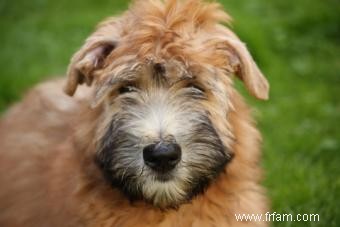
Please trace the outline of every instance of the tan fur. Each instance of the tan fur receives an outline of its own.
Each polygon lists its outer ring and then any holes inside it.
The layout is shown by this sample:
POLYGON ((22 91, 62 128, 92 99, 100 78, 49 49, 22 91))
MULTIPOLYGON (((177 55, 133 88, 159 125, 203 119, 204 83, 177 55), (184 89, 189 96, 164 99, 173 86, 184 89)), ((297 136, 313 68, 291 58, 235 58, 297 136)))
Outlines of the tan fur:
POLYGON ((245 83, 251 94, 262 99, 268 98, 268 83, 260 72, 242 43, 230 30, 220 25, 222 21, 230 21, 229 16, 223 12, 217 3, 205 4, 197 0, 180 1, 170 0, 163 2, 156 0, 138 1, 122 17, 111 18, 100 24, 97 30, 74 56, 70 64, 65 90, 70 96, 75 93, 78 83, 95 84, 94 89, 82 87, 72 98, 61 93, 64 80, 56 80, 44 83, 30 91, 22 102, 11 108, 3 117, 0 123, 0 226, 197 226, 267 226, 267 222, 237 222, 234 214, 263 214, 268 211, 267 202, 263 188, 259 184, 262 174, 259 166, 261 136, 255 127, 248 108, 242 98, 232 86, 232 73, 237 74, 245 83), (173 61, 182 63, 191 72, 198 76, 202 83, 207 83, 213 79, 204 73, 213 71, 228 99, 217 91, 211 94, 206 105, 213 115, 213 123, 224 143, 228 145, 234 154, 234 159, 227 165, 225 170, 209 187, 205 193, 195 198, 189 203, 182 205, 176 210, 161 210, 141 201, 132 204, 117 190, 107 185, 102 175, 93 161, 93 153, 96 141, 95 125, 103 119, 99 118, 103 110, 102 101, 109 95, 103 87, 109 87, 107 83, 119 65, 127 62, 133 58, 143 63, 147 59, 156 62, 173 61), (218 105, 224 102, 229 109, 227 113, 219 111, 218 105), (109 45, 115 49, 107 56, 103 56, 103 51, 109 45), (96 108, 91 108, 89 103, 96 101, 96 108))

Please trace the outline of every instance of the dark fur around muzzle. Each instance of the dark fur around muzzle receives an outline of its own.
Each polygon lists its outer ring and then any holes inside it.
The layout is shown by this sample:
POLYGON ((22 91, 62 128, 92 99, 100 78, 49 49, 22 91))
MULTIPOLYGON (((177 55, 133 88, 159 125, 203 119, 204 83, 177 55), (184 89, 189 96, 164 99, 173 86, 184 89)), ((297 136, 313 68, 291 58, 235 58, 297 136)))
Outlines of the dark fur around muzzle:
MULTIPOLYGON (((177 135, 171 135, 171 139, 176 141, 182 149, 182 157, 177 166, 171 172, 159 174, 146 166, 143 159, 143 148, 153 141, 144 140, 142 135, 138 135, 131 126, 131 121, 134 121, 135 115, 122 111, 114 114, 98 144, 98 149, 96 155, 96 161, 109 183, 114 187, 120 190, 131 200, 143 200, 161 208, 170 208, 177 207, 181 204, 189 201, 195 196, 203 192, 216 177, 225 170, 225 166, 231 159, 231 154, 221 140, 207 114, 201 112, 196 114, 194 118, 189 117, 190 127, 187 131, 181 132, 177 135)), ((167 138, 158 138, 161 139, 167 140, 167 138)))

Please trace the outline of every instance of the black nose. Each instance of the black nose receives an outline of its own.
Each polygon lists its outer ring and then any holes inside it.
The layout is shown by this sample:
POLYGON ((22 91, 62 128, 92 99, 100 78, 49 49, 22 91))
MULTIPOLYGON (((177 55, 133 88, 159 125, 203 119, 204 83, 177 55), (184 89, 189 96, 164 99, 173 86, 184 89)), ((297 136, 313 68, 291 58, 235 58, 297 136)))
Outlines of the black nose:
POLYGON ((170 144, 162 143, 156 143, 158 144, 153 144, 146 146, 143 150, 143 156, 145 164, 151 168, 157 171, 162 172, 166 172, 172 170, 180 160, 181 156, 181 149, 179 145, 175 143, 168 143, 170 144))

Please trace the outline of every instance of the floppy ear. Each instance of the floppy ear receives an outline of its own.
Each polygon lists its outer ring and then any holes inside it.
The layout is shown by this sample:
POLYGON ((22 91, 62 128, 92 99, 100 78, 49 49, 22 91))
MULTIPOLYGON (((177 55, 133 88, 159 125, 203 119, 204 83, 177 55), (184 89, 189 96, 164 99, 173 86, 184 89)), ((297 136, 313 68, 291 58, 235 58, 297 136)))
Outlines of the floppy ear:
POLYGON ((74 94, 77 88, 78 84, 86 83, 86 85, 90 86, 94 78, 95 71, 101 69, 107 56, 108 56, 115 47, 116 44, 113 42, 100 42, 90 45, 86 44, 72 57, 71 62, 68 68, 67 76, 67 80, 66 84, 64 88, 65 93, 71 96, 74 94))
POLYGON ((224 44, 227 45, 229 62, 233 72, 243 81, 249 93, 259 99, 263 100, 267 100, 269 97, 269 83, 261 72, 251 56, 244 43, 243 43, 236 37, 230 37, 224 38, 224 44))
POLYGON ((95 78, 95 75, 97 71, 103 68, 105 61, 106 57, 115 49, 119 39, 120 35, 120 25, 121 23, 113 18, 109 18, 109 19, 98 25, 98 30, 91 35, 86 41, 79 51, 74 54, 69 65, 67 73, 67 80, 64 88, 64 92, 69 95, 72 96, 75 92, 77 88, 78 84, 86 83, 86 85, 90 86, 95 78))

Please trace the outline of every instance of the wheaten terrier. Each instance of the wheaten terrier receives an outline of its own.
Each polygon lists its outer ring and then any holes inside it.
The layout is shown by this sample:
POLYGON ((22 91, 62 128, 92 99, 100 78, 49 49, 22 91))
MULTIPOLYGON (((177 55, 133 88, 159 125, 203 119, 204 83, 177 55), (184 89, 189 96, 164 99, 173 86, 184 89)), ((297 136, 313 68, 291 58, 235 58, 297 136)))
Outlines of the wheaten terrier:
POLYGON ((230 22, 230 18, 217 3, 204 3, 198 0, 138 0, 122 16, 108 19, 101 23, 71 60, 66 80, 57 80, 44 83, 29 92, 22 102, 11 108, 3 117, 0 127, 0 226, 7 226, 198 226, 266 226, 266 222, 238 222, 234 214, 259 214, 267 212, 267 201, 260 183, 262 173, 259 166, 260 152, 260 135, 254 126, 248 107, 233 86, 234 75, 241 79, 250 93, 260 99, 267 99, 269 86, 244 45, 231 30, 221 24, 230 22), (76 93, 77 85, 84 83, 89 86, 80 87, 76 93))

